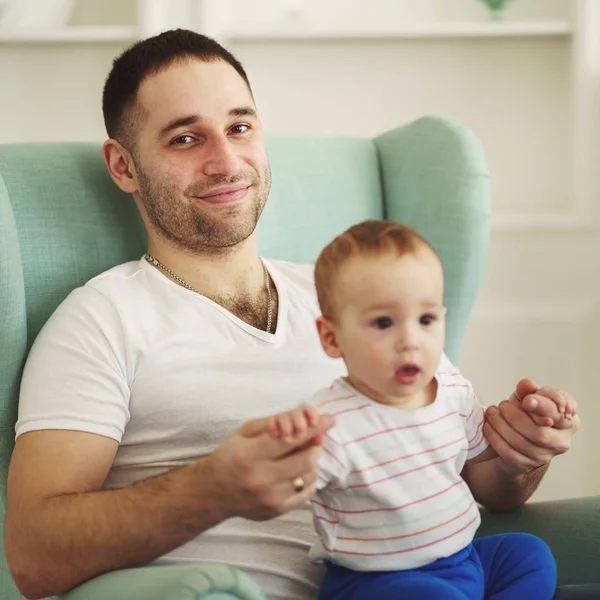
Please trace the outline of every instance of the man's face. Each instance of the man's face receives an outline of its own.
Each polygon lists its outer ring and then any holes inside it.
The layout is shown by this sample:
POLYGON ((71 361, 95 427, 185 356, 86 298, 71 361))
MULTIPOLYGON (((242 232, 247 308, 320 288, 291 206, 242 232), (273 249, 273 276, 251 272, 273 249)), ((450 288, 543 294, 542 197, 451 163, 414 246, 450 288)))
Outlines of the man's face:
POLYGON ((252 235, 269 193, 271 178, 262 130, 252 96, 244 80, 230 65, 222 61, 209 63, 192 59, 184 62, 177 62, 146 79, 139 88, 134 114, 140 115, 140 122, 135 124, 135 147, 133 153, 138 189, 134 194, 149 229, 149 235, 157 234, 179 247, 187 250, 214 253, 235 246, 252 235))

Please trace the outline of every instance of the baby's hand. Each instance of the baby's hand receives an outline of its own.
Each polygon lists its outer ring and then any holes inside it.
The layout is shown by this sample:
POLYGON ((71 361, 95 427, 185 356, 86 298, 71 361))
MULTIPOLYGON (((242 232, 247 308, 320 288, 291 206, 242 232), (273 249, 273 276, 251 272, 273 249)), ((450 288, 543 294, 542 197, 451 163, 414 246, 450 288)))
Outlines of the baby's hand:
POLYGON ((270 418, 268 429, 270 434, 274 437, 290 440, 299 435, 304 433, 308 428, 315 427, 319 421, 319 415, 316 409, 310 405, 305 405, 301 407, 284 413, 278 414, 270 418))
POLYGON ((550 388, 539 388, 531 381, 526 380, 529 385, 517 390, 513 395, 516 403, 521 405, 522 407, 539 426, 560 427, 572 420, 577 413, 577 404, 569 395, 550 388), (522 396, 520 398, 517 392, 521 392, 522 396), (537 391, 533 391, 536 387, 537 391))

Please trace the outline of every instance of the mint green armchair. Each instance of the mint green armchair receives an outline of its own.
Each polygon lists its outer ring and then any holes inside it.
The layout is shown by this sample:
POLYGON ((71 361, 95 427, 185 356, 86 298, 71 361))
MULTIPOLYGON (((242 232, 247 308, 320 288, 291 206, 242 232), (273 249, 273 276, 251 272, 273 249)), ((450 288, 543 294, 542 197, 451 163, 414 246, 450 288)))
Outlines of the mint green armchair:
MULTIPOLYGON (((484 269, 490 223, 490 180, 482 148, 472 133, 452 122, 438 117, 427 117, 373 139, 275 138, 268 141, 273 173, 273 190, 259 226, 261 253, 268 257, 307 262, 313 261, 324 244, 349 225, 368 218, 390 217, 415 227, 429 240, 441 256, 447 280, 445 303, 448 307, 447 353, 455 362, 484 269)), ((48 317, 71 290, 112 265, 139 258, 144 251, 144 232, 132 200, 119 191, 107 175, 100 155, 100 144, 60 143, 52 144, 20 144, 0 146, 0 522, 4 521, 7 469, 13 444, 20 374, 31 343, 48 317)), ((249 578, 235 569, 213 565, 150 567, 120 571, 95 578, 64 596, 69 600, 198 600, 260 600, 265 597, 249 578)), ((516 527, 525 531, 531 523, 550 539, 558 558, 561 581, 569 583, 599 581, 595 568, 600 556, 599 502, 592 500, 586 503, 560 503, 485 520, 484 528, 505 530, 516 527), (522 519, 519 514, 532 514, 531 519, 522 519)), ((0 554, 0 599, 20 599, 0 554)))

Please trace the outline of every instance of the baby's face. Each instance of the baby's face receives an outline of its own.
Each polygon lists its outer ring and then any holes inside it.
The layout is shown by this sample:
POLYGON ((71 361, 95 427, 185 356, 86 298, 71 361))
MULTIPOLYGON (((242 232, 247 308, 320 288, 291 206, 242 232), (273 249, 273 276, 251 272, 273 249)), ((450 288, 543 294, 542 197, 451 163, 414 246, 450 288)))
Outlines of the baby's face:
POLYGON ((406 255, 400 258, 391 254, 378 258, 352 258, 343 267, 337 277, 335 304, 340 308, 337 323, 334 327, 339 348, 347 366, 352 383, 361 391, 374 399, 387 404, 401 405, 421 391, 431 382, 440 360, 445 338, 445 309, 443 305, 443 272, 439 259, 427 248, 414 255, 406 255))

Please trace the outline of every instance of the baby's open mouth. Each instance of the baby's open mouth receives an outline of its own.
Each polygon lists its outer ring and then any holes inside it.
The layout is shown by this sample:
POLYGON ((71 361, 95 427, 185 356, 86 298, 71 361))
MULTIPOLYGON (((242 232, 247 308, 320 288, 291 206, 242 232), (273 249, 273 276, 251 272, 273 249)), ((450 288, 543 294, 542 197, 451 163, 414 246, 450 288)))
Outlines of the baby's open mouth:
POLYGON ((396 380, 400 383, 408 385, 414 383, 418 377, 421 371, 420 367, 415 364, 405 364, 396 370, 396 380))

